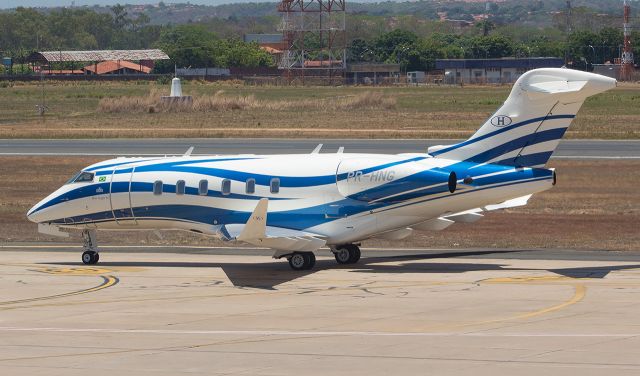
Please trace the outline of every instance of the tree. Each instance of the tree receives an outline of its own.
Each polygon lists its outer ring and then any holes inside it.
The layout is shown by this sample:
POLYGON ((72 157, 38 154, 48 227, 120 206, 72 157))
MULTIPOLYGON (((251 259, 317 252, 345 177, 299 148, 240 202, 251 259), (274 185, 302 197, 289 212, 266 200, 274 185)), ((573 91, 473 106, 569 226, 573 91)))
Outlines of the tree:
POLYGON ((599 52, 595 63, 606 63, 607 61, 612 62, 614 58, 618 57, 619 46, 623 44, 624 39, 622 30, 618 28, 606 27, 601 29, 598 36, 598 45, 594 47, 599 52))
POLYGON ((381 35, 374 40, 374 45, 380 57, 386 59, 394 53, 399 46, 411 46, 417 41, 418 37, 413 33, 409 31, 398 29, 381 35))
POLYGON ((110 7, 113 14, 113 22, 116 29, 123 29, 129 25, 132 21, 127 17, 128 13, 125 7, 119 4, 114 5, 116 6, 110 7))
POLYGON ((234 39, 221 39, 201 25, 189 24, 165 29, 160 36, 156 46, 162 49, 171 57, 170 61, 159 62, 156 66, 156 72, 163 73, 173 72, 175 64, 179 67, 248 67, 273 66, 273 60, 270 54, 264 51, 255 43, 247 43, 234 39))
POLYGON ((491 21, 486 19, 476 23, 475 26, 478 30, 480 30, 483 36, 488 36, 490 32, 496 28, 496 25, 491 21))
POLYGON ((361 39, 356 39, 352 41, 352 42, 348 50, 348 60, 355 62, 371 62, 375 61, 376 55, 375 57, 374 47, 370 43, 365 40, 361 39))
POLYGON ((513 46, 511 40, 502 36, 496 35, 491 36, 486 36, 472 38, 470 41, 470 48, 474 58, 500 58, 509 56, 513 56, 513 46))
POLYGON ((578 30, 570 34, 567 43, 568 43, 567 47, 572 60, 573 66, 580 69, 587 69, 587 64, 593 64, 595 59, 595 49, 594 45, 597 45, 598 36, 595 32, 582 30, 578 30))

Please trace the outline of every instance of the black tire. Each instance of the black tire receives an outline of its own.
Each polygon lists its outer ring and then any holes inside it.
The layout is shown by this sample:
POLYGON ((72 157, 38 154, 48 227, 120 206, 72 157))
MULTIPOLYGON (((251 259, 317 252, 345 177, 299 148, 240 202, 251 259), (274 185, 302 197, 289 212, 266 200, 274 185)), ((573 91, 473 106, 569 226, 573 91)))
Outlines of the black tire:
POLYGON ((307 258, 308 264, 306 268, 308 270, 312 269, 315 266, 316 260, 315 254, 312 252, 308 252, 304 254, 307 258))
POLYGON ((349 250, 348 246, 341 246, 335 249, 337 250, 334 252, 334 256, 338 264, 346 264, 350 263, 351 256, 351 252, 349 250))
POLYGON ((99 259, 99 256, 97 252, 93 251, 84 251, 82 255, 82 262, 86 265, 92 265, 97 263, 99 259))
POLYGON ((289 264, 292 269, 296 271, 301 271, 307 269, 307 267, 309 263, 309 256, 308 256, 303 253, 293 253, 289 259, 289 264))
POLYGON ((350 256, 349 259, 349 263, 356 263, 360 260, 361 254, 360 248, 357 246, 353 244, 352 244, 348 246, 350 256))

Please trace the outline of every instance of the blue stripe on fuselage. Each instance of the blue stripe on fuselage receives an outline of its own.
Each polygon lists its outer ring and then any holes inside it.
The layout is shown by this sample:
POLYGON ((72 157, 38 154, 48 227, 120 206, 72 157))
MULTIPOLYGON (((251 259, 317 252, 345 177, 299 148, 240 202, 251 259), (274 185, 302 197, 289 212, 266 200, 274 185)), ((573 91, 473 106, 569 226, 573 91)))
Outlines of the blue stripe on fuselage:
MULTIPOLYGON (((302 230, 342 218, 374 210, 386 211, 459 195, 483 190, 548 179, 551 176, 532 177, 528 177, 522 180, 510 181, 500 184, 468 190, 442 196, 428 198, 399 205, 395 204, 379 204, 371 205, 364 202, 347 199, 311 207, 287 211, 267 213, 267 225, 271 226, 298 230, 302 230)), ((213 225, 214 221, 220 224, 246 223, 251 213, 196 205, 156 205, 158 206, 138 207, 133 209, 135 218, 142 220, 173 220, 213 225)), ((52 222, 59 225, 68 224, 70 220, 77 224, 84 224, 111 221, 104 218, 111 211, 78 216, 67 219, 61 219, 52 222)))
POLYGON ((532 123, 545 121, 557 119, 571 119, 575 118, 575 115, 550 115, 548 116, 540 117, 527 120, 520 122, 504 128, 499 129, 495 131, 473 138, 467 140, 457 144, 452 145, 448 147, 429 153, 433 156, 441 155, 448 152, 480 141, 518 128, 532 123))

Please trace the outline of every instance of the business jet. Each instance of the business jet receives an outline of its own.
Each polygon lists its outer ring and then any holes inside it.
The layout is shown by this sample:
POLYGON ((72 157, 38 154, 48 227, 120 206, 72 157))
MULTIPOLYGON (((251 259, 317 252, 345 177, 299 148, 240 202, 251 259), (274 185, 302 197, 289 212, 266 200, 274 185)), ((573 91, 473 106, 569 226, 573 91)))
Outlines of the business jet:
POLYGON ((88 166, 27 212, 28 219, 37 223, 40 233, 69 237, 68 229, 81 229, 84 245, 82 262, 95 265, 99 259, 96 230, 184 230, 229 241, 245 243, 274 250, 273 258, 286 258, 293 270, 311 269, 315 263, 314 252, 327 245, 339 264, 356 263, 360 257, 359 242, 372 238, 399 240, 410 236, 414 230, 440 231, 457 222, 470 223, 482 218, 484 212, 525 205, 533 194, 550 189, 556 182, 556 170, 544 167, 586 98, 616 87, 616 79, 576 70, 548 68, 529 71, 520 76, 503 105, 491 115, 471 138, 457 144, 433 146, 425 152, 397 154, 320 153, 320 147, 309 154, 194 156, 188 151, 184 156, 155 158, 116 158, 88 166))

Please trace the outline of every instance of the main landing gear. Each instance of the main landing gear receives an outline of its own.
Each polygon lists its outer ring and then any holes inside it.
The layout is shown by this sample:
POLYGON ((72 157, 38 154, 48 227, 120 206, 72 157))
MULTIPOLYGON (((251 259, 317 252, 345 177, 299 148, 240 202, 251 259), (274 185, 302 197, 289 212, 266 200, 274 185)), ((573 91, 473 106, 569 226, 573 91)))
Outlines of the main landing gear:
POLYGON ((350 264, 357 263, 361 257, 361 253, 360 249, 357 245, 353 244, 344 244, 346 245, 341 245, 332 250, 334 254, 336 261, 340 264, 350 264))
POLYGON ((295 252, 288 257, 289 264, 292 269, 298 271, 307 270, 312 269, 315 264, 316 260, 314 252, 295 252))
MULTIPOLYGON (((358 262, 361 256, 360 248, 354 244, 344 244, 331 249, 334 254, 336 261, 340 264, 353 264, 358 262)), ((312 269, 315 264, 316 260, 315 256, 313 252, 295 252, 285 257, 287 257, 291 268, 296 271, 300 271, 312 269)))
POLYGON ((83 247, 84 251, 82 254, 82 262, 87 265, 92 265, 96 264, 99 260, 99 255, 97 246, 96 235, 95 230, 88 230, 84 229, 82 233, 84 243, 83 247))

